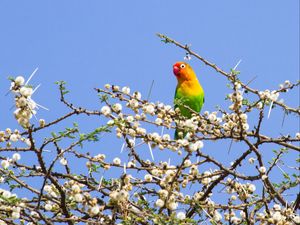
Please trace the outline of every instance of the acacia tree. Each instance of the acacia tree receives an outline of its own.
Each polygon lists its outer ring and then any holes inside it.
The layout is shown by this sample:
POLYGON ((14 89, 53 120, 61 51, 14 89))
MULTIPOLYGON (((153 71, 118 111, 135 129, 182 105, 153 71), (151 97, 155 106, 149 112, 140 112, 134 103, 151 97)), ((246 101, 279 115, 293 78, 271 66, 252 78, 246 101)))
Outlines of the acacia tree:
POLYGON ((230 93, 225 96, 229 106, 225 108, 218 107, 216 111, 210 112, 206 111, 200 114, 193 112, 192 119, 185 118, 171 106, 160 102, 154 103, 142 98, 139 92, 131 93, 129 88, 106 84, 104 89, 95 89, 101 103, 100 110, 94 110, 75 105, 67 100, 67 91, 65 82, 57 82, 60 93, 60 100, 69 111, 50 122, 40 119, 38 125, 31 117, 36 114, 36 109, 41 106, 34 102, 31 97, 34 91, 22 77, 11 78, 11 91, 14 95, 16 109, 14 115, 22 129, 14 129, 8 128, 0 132, 0 157, 1 161, 0 174, 0 224, 54 224, 59 223, 74 224, 79 223, 98 224, 200 224, 204 222, 215 224, 280 224, 284 225, 300 223, 300 218, 297 214, 300 205, 299 184, 299 150, 300 133, 292 134, 288 133, 275 136, 268 136, 261 127, 272 110, 281 110, 297 124, 300 112, 299 107, 292 107, 278 100, 279 95, 292 89, 298 88, 300 82, 293 83, 286 81, 275 90, 256 90, 240 79, 239 72, 234 68, 230 72, 226 72, 191 50, 189 46, 180 44, 166 36, 158 34, 163 42, 173 44, 185 51, 188 57, 192 56, 210 67, 228 80, 230 93), (228 162, 228 157, 217 159, 204 151, 208 142, 239 143, 239 152, 228 162), (118 152, 110 162, 106 156, 108 150, 99 150, 97 146, 106 139, 102 135, 112 131, 117 138, 123 140, 122 151, 128 162, 121 162, 118 152), (74 121, 79 114, 88 121, 95 117, 105 125, 97 126, 88 133, 82 133, 77 122, 69 126, 70 119, 74 121), (154 156, 160 151, 178 155, 175 162, 155 160, 154 156), (171 135, 176 127, 188 133, 184 139, 174 140, 171 135), (24 163, 21 157, 24 154, 32 159, 24 163), (147 159, 143 151, 150 151, 151 159, 147 159), (290 161, 291 157, 295 156, 295 162, 290 161), (97 151, 88 151, 96 147, 97 151), (66 127, 58 131, 58 127, 66 127))

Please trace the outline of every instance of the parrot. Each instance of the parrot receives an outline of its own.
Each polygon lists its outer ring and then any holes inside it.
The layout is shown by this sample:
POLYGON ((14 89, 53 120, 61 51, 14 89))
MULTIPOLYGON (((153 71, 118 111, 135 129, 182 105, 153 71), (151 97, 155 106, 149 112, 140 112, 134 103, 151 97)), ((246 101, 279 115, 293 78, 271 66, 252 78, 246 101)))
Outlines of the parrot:
MULTIPOLYGON (((192 68, 188 63, 184 62, 176 62, 173 66, 173 72, 177 80, 177 84, 175 92, 174 101, 174 109, 180 108, 181 115, 187 118, 187 119, 192 117, 192 113, 190 109, 194 110, 194 111, 199 113, 204 103, 204 91, 201 85, 198 80, 196 75, 192 68)), ((175 139, 184 138, 187 133, 180 130, 176 129, 174 137, 175 139), (183 133, 183 137, 179 137, 179 132, 181 131, 183 133)))

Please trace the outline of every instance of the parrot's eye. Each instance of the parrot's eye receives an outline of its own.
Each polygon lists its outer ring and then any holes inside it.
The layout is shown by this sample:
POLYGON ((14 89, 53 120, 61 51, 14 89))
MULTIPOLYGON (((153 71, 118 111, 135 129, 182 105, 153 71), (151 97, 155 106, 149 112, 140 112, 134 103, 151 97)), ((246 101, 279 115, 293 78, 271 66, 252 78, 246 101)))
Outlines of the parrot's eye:
POLYGON ((185 68, 185 64, 181 64, 180 67, 180 68, 184 69, 182 68, 185 68))

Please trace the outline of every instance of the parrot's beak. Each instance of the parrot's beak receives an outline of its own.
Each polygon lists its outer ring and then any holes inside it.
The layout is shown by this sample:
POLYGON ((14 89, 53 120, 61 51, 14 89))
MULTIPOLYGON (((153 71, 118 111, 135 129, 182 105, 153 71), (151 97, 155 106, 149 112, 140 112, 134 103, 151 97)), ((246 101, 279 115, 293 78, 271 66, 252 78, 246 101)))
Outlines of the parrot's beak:
POLYGON ((180 70, 179 67, 178 68, 175 64, 173 67, 173 72, 175 76, 177 76, 180 70))

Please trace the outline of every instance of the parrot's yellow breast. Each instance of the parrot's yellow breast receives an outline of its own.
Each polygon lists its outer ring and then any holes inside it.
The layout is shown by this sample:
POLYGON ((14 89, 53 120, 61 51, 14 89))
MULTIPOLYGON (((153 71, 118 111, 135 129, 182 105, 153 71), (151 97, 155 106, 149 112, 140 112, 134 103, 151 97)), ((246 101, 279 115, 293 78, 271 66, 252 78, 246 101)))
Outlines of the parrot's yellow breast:
POLYGON ((204 93, 203 89, 198 81, 199 80, 192 81, 194 80, 188 80, 190 81, 185 81, 181 83, 178 84, 178 89, 179 93, 185 96, 196 96, 204 94, 204 93))

